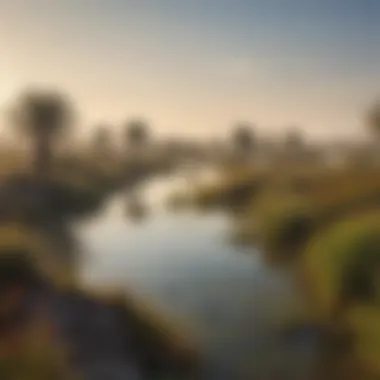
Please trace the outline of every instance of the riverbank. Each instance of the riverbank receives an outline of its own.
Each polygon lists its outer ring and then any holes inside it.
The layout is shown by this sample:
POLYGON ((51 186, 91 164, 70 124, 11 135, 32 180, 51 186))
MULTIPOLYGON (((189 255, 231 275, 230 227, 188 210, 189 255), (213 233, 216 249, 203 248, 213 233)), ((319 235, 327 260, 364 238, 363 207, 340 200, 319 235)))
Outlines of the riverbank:
POLYGON ((204 189, 201 185, 190 198, 196 206, 230 209, 230 214, 235 222, 235 238, 242 244, 260 246, 264 258, 270 265, 294 268, 294 273, 300 288, 305 290, 309 305, 311 321, 325 327, 325 331, 329 331, 325 350, 329 350, 333 344, 337 331, 346 331, 347 339, 340 352, 331 355, 328 366, 324 360, 325 376, 334 373, 338 377, 338 367, 346 371, 349 362, 358 366, 348 371, 357 375, 358 371, 371 380, 378 372, 376 360, 380 359, 375 348, 379 339, 374 336, 369 340, 365 338, 368 327, 365 321, 375 321, 378 314, 378 283, 375 279, 380 262, 380 245, 377 237, 378 214, 380 210, 380 169, 372 166, 358 169, 351 167, 336 169, 327 168, 307 169, 288 168, 280 173, 268 170, 259 177, 255 168, 235 182, 227 177, 204 189), (236 200, 225 196, 225 194, 244 194, 236 200), (361 311, 361 317, 351 317, 358 306, 361 311), (205 193, 208 201, 199 203, 197 199, 205 199, 205 193), (261 186, 251 187, 254 180, 261 186), (334 360, 337 372, 333 370, 334 360))
MULTIPOLYGON (((0 210, 1 222, 4 232, 0 238, 4 252, 15 246, 28 254, 31 261, 36 263, 41 275, 46 276, 56 289, 56 294, 53 298, 56 307, 58 322, 63 323, 61 332, 66 335, 63 326, 66 322, 64 315, 71 314, 85 326, 90 320, 116 309, 120 315, 119 326, 115 326, 111 319, 103 322, 102 329, 94 328, 90 336, 83 336, 82 340, 71 341, 73 353, 81 345, 90 348, 90 340, 94 343, 100 353, 102 348, 102 341, 109 331, 124 331, 133 336, 132 341, 125 340, 122 345, 131 345, 128 351, 115 351, 118 340, 110 341, 110 349, 116 356, 120 354, 119 362, 135 363, 146 376, 174 376, 181 379, 198 376, 200 368, 200 349, 192 342, 184 337, 184 332, 169 318, 163 317, 162 312, 147 306, 147 302, 123 291, 111 292, 105 297, 100 289, 88 289, 83 287, 78 270, 81 252, 73 228, 73 222, 96 214, 111 195, 121 189, 134 187, 149 176, 157 174, 158 166, 145 165, 141 167, 134 166, 125 171, 119 169, 112 171, 107 168, 99 169, 97 165, 90 167, 83 163, 78 166, 70 165, 53 172, 51 178, 42 182, 38 181, 26 171, 10 172, 3 176, 0 192, 0 210), (60 297, 81 300, 79 304, 74 302, 59 301, 60 297)), ((90 362, 88 367, 81 366, 78 370, 88 372, 92 366, 90 362)))

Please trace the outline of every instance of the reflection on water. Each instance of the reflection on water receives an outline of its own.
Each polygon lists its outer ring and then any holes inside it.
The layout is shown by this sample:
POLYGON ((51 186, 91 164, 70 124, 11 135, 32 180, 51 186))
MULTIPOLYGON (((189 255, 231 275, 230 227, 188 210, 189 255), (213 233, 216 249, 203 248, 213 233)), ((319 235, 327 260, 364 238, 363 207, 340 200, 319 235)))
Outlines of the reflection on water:
POLYGON ((245 251, 241 248, 233 247, 227 243, 228 220, 221 214, 201 215, 190 212, 172 215, 162 207, 162 197, 168 190, 167 181, 158 181, 144 192, 144 198, 152 210, 149 218, 138 224, 125 218, 122 199, 113 199, 103 215, 81 226, 81 235, 87 249, 91 253, 84 270, 84 277, 90 281, 123 284, 161 304, 169 312, 187 320, 196 327, 199 337, 206 347, 212 375, 218 379, 239 379, 239 373, 248 371, 259 378, 268 379, 274 369, 280 369, 281 379, 286 379, 286 371, 290 371, 291 378, 296 380, 295 363, 299 372, 304 372, 302 365, 309 366, 313 346, 301 340, 287 342, 285 347, 277 340, 274 328, 283 311, 300 301, 290 281, 285 274, 277 273, 265 267, 257 253, 245 251), (222 373, 216 374, 217 369, 222 373))

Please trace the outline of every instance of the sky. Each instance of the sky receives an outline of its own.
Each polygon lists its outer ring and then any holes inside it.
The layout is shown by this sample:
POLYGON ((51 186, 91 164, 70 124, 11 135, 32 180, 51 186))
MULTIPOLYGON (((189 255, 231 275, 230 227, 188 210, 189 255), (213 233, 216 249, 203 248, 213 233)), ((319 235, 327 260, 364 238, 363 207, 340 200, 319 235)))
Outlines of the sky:
POLYGON ((0 0, 0 104, 3 111, 24 88, 32 86, 43 88, 57 87, 74 99, 81 117, 82 129, 86 131, 99 122, 109 122, 118 129, 126 119, 143 116, 157 133, 198 136, 224 136, 236 121, 250 121, 260 134, 282 133, 291 126, 301 127, 312 137, 359 136, 364 133, 363 112, 380 94, 380 1, 374 0, 0 0))

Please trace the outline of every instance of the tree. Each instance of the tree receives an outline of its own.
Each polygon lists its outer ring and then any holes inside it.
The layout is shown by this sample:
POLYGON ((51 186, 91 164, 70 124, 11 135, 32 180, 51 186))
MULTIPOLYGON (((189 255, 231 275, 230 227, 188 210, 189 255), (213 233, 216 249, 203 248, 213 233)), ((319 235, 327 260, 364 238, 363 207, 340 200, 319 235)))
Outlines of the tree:
POLYGON ((93 152, 97 155, 103 155, 101 156, 107 155, 110 153, 111 145, 111 131, 110 126, 104 123, 102 123, 95 127, 95 130, 93 136, 92 146, 93 152))
POLYGON ((52 145, 55 139, 70 126, 73 116, 73 109, 70 103, 64 95, 54 91, 48 91, 30 90, 21 95, 18 101, 12 111, 12 116, 11 120, 13 125, 26 134, 28 138, 32 141, 33 153, 33 168, 36 178, 44 179, 48 177, 50 173, 52 162, 52 145))
POLYGON ((126 142, 128 146, 139 147, 143 146, 147 143, 149 135, 148 126, 146 122, 140 119, 135 119, 127 122, 125 135, 126 142))
POLYGON ((245 155, 251 153, 255 146, 256 141, 253 129, 250 124, 246 123, 238 123, 234 128, 232 135, 232 141, 237 153, 245 155))

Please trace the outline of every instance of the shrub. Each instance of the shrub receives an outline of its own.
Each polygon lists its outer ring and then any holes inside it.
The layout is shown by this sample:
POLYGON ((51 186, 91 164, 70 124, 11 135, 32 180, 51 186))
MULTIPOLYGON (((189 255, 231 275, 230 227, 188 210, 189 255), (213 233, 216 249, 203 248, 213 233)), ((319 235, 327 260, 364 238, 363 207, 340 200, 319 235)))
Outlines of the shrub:
POLYGON ((3 265, 8 266, 8 260, 14 260, 19 267, 15 266, 15 270, 23 265, 30 266, 40 274, 41 278, 45 278, 54 282, 74 282, 75 278, 75 268, 71 267, 70 263, 66 263, 65 258, 58 257, 51 249, 48 244, 46 239, 40 234, 29 228, 14 223, 4 225, 0 227, 0 266, 4 257, 3 265))
POLYGON ((377 297, 376 271, 380 268, 380 213, 352 218, 335 224, 328 229, 317 234, 309 243, 302 260, 302 267, 305 273, 316 311, 325 317, 333 316, 336 311, 340 311, 352 302, 374 302, 377 297))
POLYGON ((257 210, 258 218, 258 236, 264 251, 264 255, 268 258, 270 262, 288 262, 297 257, 300 250, 305 244, 314 231, 316 227, 313 210, 305 199, 294 197, 283 197, 266 201, 266 205, 262 204, 257 210))

